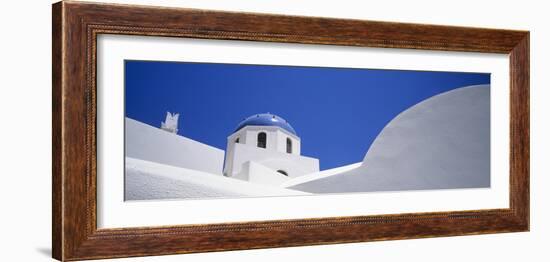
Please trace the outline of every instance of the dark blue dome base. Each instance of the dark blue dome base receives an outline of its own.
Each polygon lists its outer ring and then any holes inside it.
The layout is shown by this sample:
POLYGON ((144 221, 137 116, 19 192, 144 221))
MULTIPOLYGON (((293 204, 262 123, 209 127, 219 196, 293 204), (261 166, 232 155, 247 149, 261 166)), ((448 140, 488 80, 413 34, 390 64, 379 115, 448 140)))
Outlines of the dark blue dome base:
POLYGON ((262 114, 258 114, 251 116, 240 122, 234 132, 238 131, 246 126, 276 126, 281 128, 297 136, 296 132, 290 124, 284 119, 276 115, 268 113, 264 113, 262 114))

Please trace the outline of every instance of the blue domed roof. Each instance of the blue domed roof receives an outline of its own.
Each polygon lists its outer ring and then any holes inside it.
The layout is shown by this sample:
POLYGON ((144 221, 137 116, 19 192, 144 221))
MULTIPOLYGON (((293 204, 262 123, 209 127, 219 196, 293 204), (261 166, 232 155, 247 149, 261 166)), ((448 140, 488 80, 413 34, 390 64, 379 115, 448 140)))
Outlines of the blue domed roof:
POLYGON ((237 127, 234 132, 236 132, 246 126, 276 126, 284 129, 292 134, 297 135, 295 131, 291 125, 284 119, 276 115, 269 113, 259 114, 253 115, 243 120, 237 127))

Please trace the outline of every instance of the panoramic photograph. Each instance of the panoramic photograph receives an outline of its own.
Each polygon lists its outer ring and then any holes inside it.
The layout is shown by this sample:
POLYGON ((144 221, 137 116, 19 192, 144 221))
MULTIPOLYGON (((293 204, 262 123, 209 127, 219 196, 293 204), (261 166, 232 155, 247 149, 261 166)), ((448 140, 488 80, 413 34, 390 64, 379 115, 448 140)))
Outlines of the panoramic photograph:
POLYGON ((124 193, 126 201, 291 196, 422 190, 490 188, 490 73, 417 71, 347 68, 152 61, 126 60, 124 66, 125 76, 125 182, 124 193))

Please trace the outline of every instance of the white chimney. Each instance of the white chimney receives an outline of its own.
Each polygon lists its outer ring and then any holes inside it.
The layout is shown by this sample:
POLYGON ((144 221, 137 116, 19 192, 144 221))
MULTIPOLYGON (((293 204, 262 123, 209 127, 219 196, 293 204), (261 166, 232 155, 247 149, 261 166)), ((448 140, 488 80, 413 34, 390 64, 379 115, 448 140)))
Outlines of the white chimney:
POLYGON ((177 113, 172 114, 169 112, 167 112, 165 121, 161 123, 161 129, 172 133, 177 134, 178 130, 178 122, 179 114, 177 113))

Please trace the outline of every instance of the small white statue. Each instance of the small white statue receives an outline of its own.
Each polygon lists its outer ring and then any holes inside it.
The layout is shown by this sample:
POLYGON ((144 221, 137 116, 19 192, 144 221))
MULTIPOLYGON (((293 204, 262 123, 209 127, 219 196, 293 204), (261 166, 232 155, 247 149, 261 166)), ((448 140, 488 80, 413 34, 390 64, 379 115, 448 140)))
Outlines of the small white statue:
POLYGON ((178 123, 179 113, 175 113, 173 114, 169 112, 167 112, 166 118, 165 122, 162 122, 161 125, 161 129, 172 133, 177 134, 178 130, 178 123))

